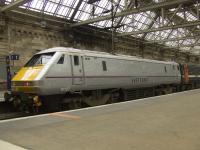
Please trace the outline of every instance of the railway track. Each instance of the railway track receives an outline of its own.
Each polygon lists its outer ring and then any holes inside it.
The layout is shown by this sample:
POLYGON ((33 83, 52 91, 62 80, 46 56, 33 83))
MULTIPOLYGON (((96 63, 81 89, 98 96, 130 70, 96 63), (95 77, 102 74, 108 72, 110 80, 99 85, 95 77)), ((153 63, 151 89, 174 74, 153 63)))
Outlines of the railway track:
POLYGON ((0 113, 0 120, 3 120, 17 118, 21 117, 30 116, 28 114, 21 112, 11 112, 9 113, 0 113))
POLYGON ((12 106, 4 102, 0 102, 0 114, 3 113, 13 112, 15 110, 11 107, 12 106))
POLYGON ((0 104, 0 120, 10 119, 15 118, 22 117, 30 115, 31 114, 29 114, 22 112, 16 112, 12 106, 6 103, 2 102, 0 104))

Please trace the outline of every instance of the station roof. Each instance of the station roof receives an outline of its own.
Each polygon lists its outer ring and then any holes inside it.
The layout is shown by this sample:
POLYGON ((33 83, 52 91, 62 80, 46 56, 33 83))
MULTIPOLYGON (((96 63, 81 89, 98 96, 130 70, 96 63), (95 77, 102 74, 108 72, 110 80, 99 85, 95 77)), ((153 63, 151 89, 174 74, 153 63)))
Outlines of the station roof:
POLYGON ((5 0, 6 7, 5 5, 0 11, 4 11, 18 7, 51 15, 59 17, 64 18, 71 21, 72 23, 71 27, 75 27, 87 24, 101 28, 109 30, 113 30, 117 32, 117 36, 131 36, 140 38, 148 41, 148 43, 156 43, 163 44, 169 47, 172 47, 181 51, 190 53, 198 55, 200 54, 200 23, 199 19, 200 15, 199 10, 199 0, 130 0, 13 0, 5 0))

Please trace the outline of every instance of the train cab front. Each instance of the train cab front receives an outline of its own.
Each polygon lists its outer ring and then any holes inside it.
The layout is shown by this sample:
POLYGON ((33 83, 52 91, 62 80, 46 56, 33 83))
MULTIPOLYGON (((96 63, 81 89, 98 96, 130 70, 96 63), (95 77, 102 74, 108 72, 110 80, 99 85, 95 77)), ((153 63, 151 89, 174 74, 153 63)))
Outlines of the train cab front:
POLYGON ((29 107, 37 106, 39 103, 41 106, 40 91, 42 87, 42 79, 45 74, 44 71, 45 65, 49 62, 52 57, 54 53, 43 53, 41 54, 37 54, 33 56, 23 68, 13 77, 12 82, 12 91, 9 93, 5 93, 5 100, 8 102, 12 103, 15 108, 19 108, 21 111, 25 111, 29 109, 29 107))

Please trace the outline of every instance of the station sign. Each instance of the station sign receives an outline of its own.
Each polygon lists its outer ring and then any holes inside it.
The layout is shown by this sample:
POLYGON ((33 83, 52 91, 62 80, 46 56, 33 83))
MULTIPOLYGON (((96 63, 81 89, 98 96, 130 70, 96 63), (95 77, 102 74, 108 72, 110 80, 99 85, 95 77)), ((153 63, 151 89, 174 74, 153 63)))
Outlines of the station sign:
POLYGON ((19 54, 12 54, 11 56, 10 54, 10 59, 13 60, 19 60, 19 54))

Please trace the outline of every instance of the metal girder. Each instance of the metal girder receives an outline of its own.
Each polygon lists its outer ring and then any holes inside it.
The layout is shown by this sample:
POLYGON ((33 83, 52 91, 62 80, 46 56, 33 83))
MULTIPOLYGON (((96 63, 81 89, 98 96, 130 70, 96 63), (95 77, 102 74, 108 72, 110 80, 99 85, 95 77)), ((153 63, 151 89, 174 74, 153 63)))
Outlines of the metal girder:
MULTIPOLYGON (((196 0, 175 0, 171 1, 168 1, 157 3, 153 5, 150 5, 137 8, 123 11, 118 13, 116 13, 115 17, 118 18, 116 17, 121 17, 129 15, 138 13, 142 12, 151 11, 162 8, 169 7, 173 7, 173 8, 177 5, 179 4, 190 3, 194 2, 196 0)), ((92 19, 88 19, 88 20, 77 23, 70 25, 70 27, 75 27, 87 24, 91 24, 92 23, 101 21, 111 19, 112 17, 112 15, 105 15, 107 16, 103 16, 92 19)))
POLYGON ((63 2, 63 0, 60 0, 53 15, 55 16, 57 14, 61 7, 61 5, 63 2))
MULTIPOLYGON (((159 13, 157 12, 155 17, 154 17, 152 21, 148 27, 148 29, 151 29, 153 26, 156 20, 159 16, 159 13)), ((145 39, 145 37, 146 37, 148 33, 144 33, 144 35, 140 38, 145 39)))
MULTIPOLYGON (((124 19, 124 15, 123 17, 121 17, 117 23, 116 27, 117 26, 119 26, 123 20, 124 19)), ((129 6, 128 4, 127 9, 131 9, 133 7, 133 3, 129 3, 129 6)), ((122 9, 118 8, 121 10, 124 10, 122 9)), ((116 32, 117 27, 115 30, 116 32)))
POLYGON ((70 19, 70 21, 74 21, 73 20, 75 16, 78 11, 78 10, 80 7, 83 1, 84 0, 79 0, 79 1, 75 9, 74 10, 74 11, 70 19))
POLYGON ((44 0, 43 6, 42 7, 41 12, 43 15, 44 18, 44 13, 46 6, 48 2, 48 0, 44 0))
MULTIPOLYGON (((195 41, 194 45, 195 44, 198 44, 200 37, 198 37, 195 41)), ((194 46, 192 46, 191 45, 190 50, 192 50, 194 46)))
MULTIPOLYGON (((183 4, 179 4, 178 8, 176 8, 176 9, 173 13, 169 20, 170 21, 171 21, 178 11, 181 9, 182 5, 183 4)), ((159 12, 157 12, 155 17, 154 20, 156 20, 161 14, 163 18, 163 22, 164 20, 164 15, 163 17, 164 13, 163 10, 160 15, 159 12)), ((154 23, 154 21, 152 21, 148 28, 149 29, 153 27, 154 23)), ((144 38, 146 37, 148 33, 144 33, 144 36, 143 34, 142 39, 146 39, 144 38)), ((173 31, 173 29, 170 34, 167 36, 169 37, 173 31)), ((168 22, 166 26, 170 24, 170 22, 168 22)))
POLYGON ((176 16, 177 16, 177 12, 180 10, 183 5, 181 3, 176 10, 174 12, 171 17, 168 17, 169 21, 167 24, 167 25, 171 24, 169 23, 173 21, 172 19, 176 16))
POLYGON ((172 38, 160 40, 156 40, 147 42, 144 42, 149 44, 152 43, 160 43, 164 42, 177 41, 183 40, 190 39, 200 38, 200 34, 199 36, 186 36, 178 38, 172 38))
MULTIPOLYGON (((186 29, 190 32, 186 34, 188 35, 185 36, 189 35, 190 37, 191 33, 195 36, 195 35, 198 36, 198 32, 194 31, 199 29, 196 27, 198 26, 193 26, 192 28, 188 28, 186 29)), ((180 17, 181 16, 176 15, 174 19, 174 22, 178 24, 181 20, 182 23, 187 23, 188 21, 187 20, 180 17)), ((180 44, 184 43, 184 42, 183 40, 180 44)), ((186 40, 186 39, 185 38, 185 40, 186 40)))
POLYGON ((177 48, 190 47, 200 46, 200 43, 195 43, 197 44, 190 44, 184 45, 182 44, 178 46, 172 48, 177 48))
MULTIPOLYGON (((182 5, 181 3, 172 15, 171 17, 167 16, 166 16, 169 20, 170 21, 166 24, 168 25, 174 21, 172 19, 175 17, 179 17, 177 16, 177 12, 181 9, 182 5)), ((168 35, 166 39, 170 39, 169 38, 172 34, 174 31, 174 29, 172 29, 168 35)), ((185 20, 182 20, 183 23, 185 20)), ((175 21, 176 23, 178 22, 176 21, 175 21)), ((169 12, 169 11, 168 10, 168 12, 169 12)), ((178 39, 178 41, 179 41, 179 40, 178 39)))
POLYGON ((117 36, 121 36, 134 35, 146 33, 155 32, 160 31, 173 29, 184 28, 194 26, 200 25, 200 21, 190 21, 192 22, 187 22, 183 24, 175 25, 161 27, 157 28, 153 28, 139 31, 135 31, 131 32, 118 34, 117 36))
POLYGON ((31 0, 17 0, 13 2, 8 5, 5 6, 0 9, 0 12, 10 11, 11 10, 21 5, 22 5, 27 2, 31 0))
MULTIPOLYGON (((22 9, 18 9, 14 10, 10 10, 12 11, 8 12, 9 13, 7 14, 12 16, 14 14, 18 14, 15 16, 21 16, 30 17, 32 21, 34 17, 35 20, 36 19, 40 19, 41 21, 41 17, 39 12, 33 12, 35 11, 31 12, 27 13, 27 12, 22 11, 22 9)), ((65 23, 67 22, 59 18, 52 16, 45 16, 45 21, 55 22, 56 24, 60 25, 67 24, 68 26, 68 23, 65 23)))

